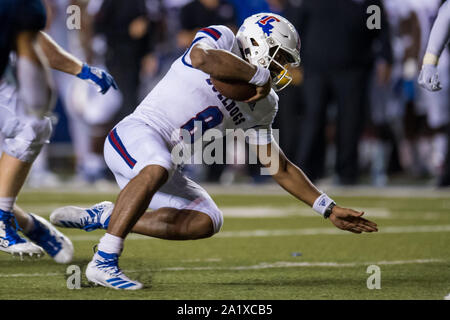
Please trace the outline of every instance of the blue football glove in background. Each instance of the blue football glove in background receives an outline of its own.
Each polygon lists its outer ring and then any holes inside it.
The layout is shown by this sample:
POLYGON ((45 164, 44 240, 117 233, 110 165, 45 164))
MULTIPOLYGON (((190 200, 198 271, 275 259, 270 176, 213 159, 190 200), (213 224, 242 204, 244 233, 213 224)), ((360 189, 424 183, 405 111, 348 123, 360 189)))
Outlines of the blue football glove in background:
POLYGON ((79 78, 87 81, 97 86, 100 93, 104 94, 108 91, 111 86, 117 90, 118 86, 113 78, 110 74, 103 70, 98 68, 89 66, 88 64, 84 63, 81 72, 76 76, 79 78))
POLYGON ((420 73, 418 80, 419 85, 429 91, 437 91, 442 89, 438 76, 437 66, 430 64, 424 64, 420 73))
POLYGON ((413 80, 403 80, 402 83, 402 88, 404 97, 408 100, 406 101, 413 101, 415 98, 416 93, 414 92, 416 91, 415 86, 415 81, 413 80))

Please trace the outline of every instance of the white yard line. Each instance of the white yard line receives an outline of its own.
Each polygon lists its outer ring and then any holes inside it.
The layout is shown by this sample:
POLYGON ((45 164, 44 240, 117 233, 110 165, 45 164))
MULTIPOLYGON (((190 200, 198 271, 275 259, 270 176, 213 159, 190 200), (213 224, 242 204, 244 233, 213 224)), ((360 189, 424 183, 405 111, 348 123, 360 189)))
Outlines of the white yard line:
MULTIPOLYGON (((217 270, 226 271, 249 270, 271 269, 278 268, 289 268, 312 267, 331 267, 342 268, 363 266, 370 265, 393 265, 416 264, 423 264, 448 262, 447 260, 437 259, 416 259, 414 260, 380 261, 374 262, 359 262, 351 263, 329 262, 292 262, 282 261, 267 263, 265 262, 254 265, 234 266, 215 266, 193 267, 170 267, 155 269, 125 270, 124 271, 128 273, 156 272, 175 271, 200 271, 217 270)), ((0 278, 43 277, 63 276, 64 273, 18 273, 14 274, 0 274, 0 278)))
POLYGON ((62 273, 17 273, 15 274, 0 274, 0 278, 12 278, 31 277, 47 277, 60 276, 64 274, 62 273))
MULTIPOLYGON (((61 203, 53 203, 52 201, 52 204, 28 204, 20 205, 21 208, 30 212, 47 217, 51 214, 51 212, 58 208, 68 206, 72 204, 67 204, 67 202, 61 203)), ((72 205, 74 205, 83 208, 88 208, 95 204, 95 203, 91 202, 93 203, 76 203, 72 205)))
MULTIPOLYGON (((305 267, 353 267, 369 265, 392 265, 415 264, 437 263, 441 262, 445 262, 445 260, 437 259, 417 259, 415 260, 382 261, 374 262, 343 263, 333 262, 290 262, 282 261, 271 263, 262 263, 255 265, 222 267, 218 266, 198 267, 171 267, 158 269, 158 271, 191 271, 214 270, 232 271, 235 270, 254 270, 265 269, 282 268, 305 267)), ((130 271, 133 272, 141 272, 146 270, 140 270, 138 271, 130 271)))

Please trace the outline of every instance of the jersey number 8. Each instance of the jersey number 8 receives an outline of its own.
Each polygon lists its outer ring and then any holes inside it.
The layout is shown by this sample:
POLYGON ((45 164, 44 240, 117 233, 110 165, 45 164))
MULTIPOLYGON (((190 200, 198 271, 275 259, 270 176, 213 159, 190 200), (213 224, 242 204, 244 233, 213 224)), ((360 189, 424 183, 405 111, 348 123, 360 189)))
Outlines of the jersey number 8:
POLYGON ((222 122, 223 118, 223 114, 217 106, 209 106, 209 107, 200 112, 194 117, 193 117, 180 128, 188 131, 191 137, 191 143, 195 142, 194 141, 194 134, 198 129, 199 121, 201 126, 200 128, 201 132, 200 136, 202 136, 206 130, 213 128, 217 126, 222 122))

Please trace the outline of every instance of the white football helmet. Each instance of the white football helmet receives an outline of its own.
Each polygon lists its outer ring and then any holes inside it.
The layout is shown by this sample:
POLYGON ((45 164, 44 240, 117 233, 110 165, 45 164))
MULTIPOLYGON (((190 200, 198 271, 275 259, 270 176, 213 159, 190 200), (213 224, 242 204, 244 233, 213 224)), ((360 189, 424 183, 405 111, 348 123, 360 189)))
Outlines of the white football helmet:
POLYGON ((272 77, 272 86, 276 92, 285 88, 292 81, 292 77, 286 68, 289 66, 295 67, 300 65, 300 39, 298 33, 293 25, 286 19, 279 15, 272 13, 258 13, 245 19, 236 36, 238 44, 242 54, 251 64, 270 69, 272 77))

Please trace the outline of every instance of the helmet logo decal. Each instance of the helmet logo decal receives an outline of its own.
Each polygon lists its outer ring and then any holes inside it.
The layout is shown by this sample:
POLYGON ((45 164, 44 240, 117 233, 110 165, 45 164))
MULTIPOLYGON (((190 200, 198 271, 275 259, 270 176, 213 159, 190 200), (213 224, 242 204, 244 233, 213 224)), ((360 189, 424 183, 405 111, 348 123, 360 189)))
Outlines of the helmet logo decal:
POLYGON ((274 27, 272 24, 272 22, 279 22, 281 21, 277 18, 273 16, 265 16, 255 23, 257 24, 261 27, 264 33, 268 36, 270 36, 274 27))

